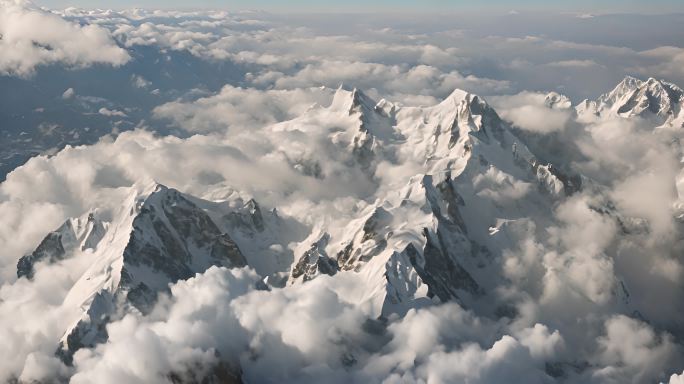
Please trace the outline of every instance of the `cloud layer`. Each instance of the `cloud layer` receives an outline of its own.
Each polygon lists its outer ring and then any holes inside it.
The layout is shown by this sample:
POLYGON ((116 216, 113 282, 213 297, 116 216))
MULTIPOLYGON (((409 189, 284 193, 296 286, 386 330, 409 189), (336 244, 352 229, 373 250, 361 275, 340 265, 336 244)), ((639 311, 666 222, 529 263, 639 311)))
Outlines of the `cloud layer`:
POLYGON ((433 16, 415 15, 360 15, 356 17, 330 16, 324 24, 317 16, 293 16, 289 18, 257 12, 238 12, 110 11, 102 12, 71 9, 62 13, 69 18, 98 24, 108 29, 125 47, 146 46, 187 52, 210 61, 230 61, 248 66, 252 72, 244 85, 284 89, 325 85, 334 88, 342 81, 351 86, 362 85, 369 93, 412 104, 429 104, 448 95, 455 86, 483 95, 555 90, 566 94, 576 101, 597 96, 627 75, 664 77, 677 83, 684 83, 684 74, 678 65, 683 52, 673 37, 681 33, 681 16, 599 15, 590 19, 583 19, 571 14, 550 14, 542 16, 530 14, 506 15, 477 14, 433 16), (629 26, 640 22, 644 27, 636 34, 629 26), (668 25, 672 31, 666 34, 656 25, 668 25))
POLYGON ((121 65, 131 59, 127 52, 116 44, 107 30, 95 25, 80 25, 68 22, 59 16, 37 8, 22 0, 3 0, 0 4, 0 72, 5 74, 30 75, 37 66, 57 63, 73 67, 81 67, 97 64, 121 65))

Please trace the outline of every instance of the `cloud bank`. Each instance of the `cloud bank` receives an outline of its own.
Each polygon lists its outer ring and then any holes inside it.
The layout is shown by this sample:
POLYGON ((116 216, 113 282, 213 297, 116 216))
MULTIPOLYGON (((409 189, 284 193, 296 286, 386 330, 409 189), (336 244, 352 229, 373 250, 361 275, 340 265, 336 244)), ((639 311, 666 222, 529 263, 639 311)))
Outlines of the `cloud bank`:
POLYGON ((80 25, 68 22, 57 15, 42 10, 23 0, 3 0, 0 4, 0 73, 25 76, 32 74, 37 66, 58 63, 73 67, 82 67, 96 64, 123 65, 131 58, 127 52, 116 44, 107 30, 95 25, 80 25))

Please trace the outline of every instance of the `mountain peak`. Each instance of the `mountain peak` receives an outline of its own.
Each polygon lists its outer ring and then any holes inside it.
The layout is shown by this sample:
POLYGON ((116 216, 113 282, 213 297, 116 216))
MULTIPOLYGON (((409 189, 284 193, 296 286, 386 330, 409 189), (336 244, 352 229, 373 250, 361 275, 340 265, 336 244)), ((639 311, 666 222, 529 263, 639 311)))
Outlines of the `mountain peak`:
POLYGON ((643 82, 643 81, 635 77, 629 75, 624 77, 622 81, 616 86, 616 88, 622 86, 626 87, 633 88, 640 86, 643 82))
POLYGON ((83 308, 83 314, 66 333, 62 341, 63 355, 66 359, 82 345, 90 345, 103 340, 99 330, 105 318, 113 314, 119 304, 130 307, 144 313, 153 306, 158 293, 168 289, 169 284, 186 279, 205 271, 212 266, 242 267, 247 264, 245 257, 231 237, 222 231, 205 211, 180 192, 156 182, 151 182, 132 187, 133 192, 111 223, 94 250, 93 263, 76 283, 65 299, 67 305, 83 308))
POLYGON ((606 99, 623 97, 631 92, 638 91, 643 92, 650 91, 651 93, 656 92, 678 93, 681 94, 682 90, 674 84, 650 76, 646 81, 630 76, 626 76, 611 92, 603 95, 600 99, 606 99))
POLYGON ((681 109, 684 101, 684 90, 671 83, 651 77, 644 81, 628 75, 610 92, 599 97, 594 103, 587 103, 577 111, 583 113, 588 111, 597 116, 606 115, 629 117, 638 116, 644 118, 658 120, 661 126, 680 127, 684 126, 684 114, 681 109))
POLYGON ((344 89, 342 84, 335 93, 330 108, 334 110, 346 111, 351 114, 360 109, 369 111, 373 111, 377 103, 360 89, 354 88, 350 91, 344 89))
POLYGON ((68 257, 73 253, 78 251, 93 250, 105 234, 108 224, 101 219, 98 210, 92 210, 80 217, 67 219, 60 227, 46 235, 45 237, 33 252, 22 257, 17 264, 17 277, 24 277, 31 279, 35 272, 35 264, 41 262, 53 263, 68 257))
POLYGON ((465 100, 467 100, 471 94, 463 90, 457 88, 438 105, 447 105, 456 106, 465 100))
POLYGON ((156 193, 168 190, 169 188, 165 185, 153 179, 148 180, 143 182, 136 183, 133 188, 136 193, 141 196, 147 196, 156 193))

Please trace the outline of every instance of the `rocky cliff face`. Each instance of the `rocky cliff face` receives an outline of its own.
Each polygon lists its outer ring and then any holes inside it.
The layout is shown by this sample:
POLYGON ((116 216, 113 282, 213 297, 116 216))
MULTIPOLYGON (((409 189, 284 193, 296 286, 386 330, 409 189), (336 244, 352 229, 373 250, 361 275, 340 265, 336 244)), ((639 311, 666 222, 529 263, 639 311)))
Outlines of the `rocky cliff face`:
POLYGON ((221 231, 208 214, 179 192, 158 184, 153 184, 145 187, 134 187, 129 197, 112 222, 107 224, 101 223, 91 213, 84 219, 69 220, 58 230, 49 234, 34 252, 19 262, 18 273, 23 275, 29 266, 36 262, 54 262, 74 252, 88 250, 92 252, 92 264, 74 286, 65 300, 66 304, 81 308, 83 314, 65 334, 61 342, 60 354, 67 360, 78 348, 87 347, 106 340, 106 323, 125 311, 132 310, 147 313, 155 303, 158 294, 168 290, 168 285, 182 279, 187 279, 213 266, 242 267, 248 263, 237 245, 227 233, 221 231))

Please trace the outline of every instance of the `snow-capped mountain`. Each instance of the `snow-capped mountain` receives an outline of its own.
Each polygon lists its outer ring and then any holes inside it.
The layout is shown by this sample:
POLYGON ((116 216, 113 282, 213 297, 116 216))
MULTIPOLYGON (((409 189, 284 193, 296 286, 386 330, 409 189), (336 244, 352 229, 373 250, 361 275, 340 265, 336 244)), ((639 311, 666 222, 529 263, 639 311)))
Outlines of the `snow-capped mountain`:
POLYGON ((263 275, 269 284, 281 286, 283 277, 276 274, 289 269, 293 257, 282 243, 284 236, 292 236, 292 232, 298 230, 298 225, 279 218, 275 210, 263 213, 257 201, 237 198, 229 204, 206 201, 189 196, 157 183, 139 183, 130 189, 129 195, 110 223, 99 219, 97 211, 88 213, 81 218, 69 219, 59 228, 46 236, 32 253, 20 259, 17 266, 18 277, 32 278, 36 263, 53 263, 86 252, 91 264, 69 292, 65 300, 66 305, 82 309, 82 317, 73 320, 73 326, 64 332, 59 353, 67 362, 76 350, 106 340, 105 324, 126 311, 148 312, 155 303, 158 293, 167 291, 169 284, 192 277, 212 266, 244 267, 248 262, 241 248, 250 252, 249 265, 263 275))
MULTIPOLYGON (((370 302, 378 315, 401 312, 424 300, 458 300, 473 306, 476 298, 486 295, 494 286, 489 277, 495 267, 494 256, 511 243, 509 228, 526 225, 526 218, 538 209, 550 209, 553 201, 577 190, 580 186, 578 181, 559 172, 553 165, 541 163, 509 130, 493 109, 479 97, 458 90, 436 106, 427 108, 401 107, 383 100, 376 103, 359 90, 347 91, 339 90, 330 108, 309 112, 315 115, 337 110, 349 115, 353 124, 344 141, 334 136, 363 169, 372 169, 382 161, 413 161, 421 172, 393 182, 377 192, 375 203, 369 205, 353 220, 340 228, 318 229, 294 251, 297 261, 291 272, 290 283, 309 280, 320 274, 332 275, 340 271, 354 271, 363 275, 369 288, 359 300, 370 302), (537 203, 506 207, 490 195, 518 187, 529 192, 537 203)), ((504 310, 493 305, 489 312, 504 310)), ((296 120, 281 125, 299 125, 296 120)), ((492 304, 497 300, 480 300, 492 304)))
MULTIPOLYGON (((330 106, 315 105, 298 118, 262 128, 274 139, 292 169, 313 180, 334 180, 363 187, 355 204, 341 215, 323 211, 279 213, 278 207, 266 207, 240 192, 227 200, 221 190, 215 190, 216 201, 191 196, 158 184, 141 181, 130 188, 129 195, 107 223, 99 219, 96 211, 68 221, 41 242, 33 253, 19 260, 17 275, 31 278, 35 263, 53 263, 87 251, 90 265, 66 296, 65 305, 81 308, 81 318, 76 318, 61 340, 60 355, 67 361, 78 348, 90 347, 107 339, 105 324, 130 311, 148 313, 155 304, 158 294, 168 291, 168 285, 206 271, 210 266, 251 267, 262 277, 259 290, 302 284, 324 275, 353 274, 362 282, 354 294, 354 302, 370 309, 372 317, 388 317, 436 302, 456 301, 479 315, 495 319, 517 317, 513 298, 502 293, 508 281, 502 274, 501 255, 532 233, 543 239, 557 206, 583 190, 583 177, 561 171, 559 166, 541 161, 482 98, 458 89, 437 105, 426 107, 406 107, 384 100, 376 101, 359 90, 338 89, 330 106), (311 136, 318 137, 315 147, 296 140, 311 136)), ((650 111, 673 124, 681 110, 681 90, 670 84, 627 79, 613 91, 578 112, 613 113, 628 117, 650 111)), ((620 279, 605 282, 614 294, 607 300, 629 310, 629 293, 620 279)), ((622 225, 629 221, 607 203, 594 209, 622 225)), ((550 93, 545 102, 549 108, 571 108, 568 98, 550 93)), ((587 292, 589 301, 606 301, 587 292)))
POLYGON ((637 116, 646 119, 652 119, 663 127, 680 128, 684 127, 684 91, 674 84, 652 78, 644 81, 631 77, 627 77, 610 92, 603 95, 594 101, 585 100, 576 107, 579 114, 586 114, 616 116, 628 118, 637 116))
POLYGON ((79 218, 70 218, 60 227, 46 236, 32 253, 21 258, 18 263, 17 268, 17 276, 30 278, 33 276, 35 263, 40 262, 46 262, 53 263, 63 259, 77 250, 84 251, 88 249, 94 249, 105 234, 108 224, 97 217, 97 211, 90 212, 79 218))
MULTIPOLYGON (((68 360, 71 354, 81 347, 94 345, 98 341, 106 340, 105 324, 123 310, 148 312, 156 300, 157 294, 168 289, 168 285, 182 279, 187 279, 214 265, 230 267, 241 267, 246 265, 245 257, 229 235, 221 231, 204 211, 178 191, 153 183, 148 185, 134 187, 119 211, 110 223, 98 223, 91 213, 88 217, 86 224, 78 226, 83 220, 71 220, 57 231, 48 235, 31 257, 30 262, 53 262, 74 252, 88 251, 92 263, 65 298, 65 305, 81 308, 82 318, 75 319, 71 328, 66 330, 62 340, 60 353, 68 360), (73 247, 72 228, 83 246, 73 247)), ((18 272, 22 274, 28 261, 19 261, 18 272)))
POLYGON ((640 121, 649 131, 653 131, 659 141, 673 150, 679 163, 679 174, 676 178, 675 183, 678 199, 675 205, 676 215, 681 220, 684 216, 684 152, 684 148, 681 144, 684 139, 684 90, 674 84, 661 80, 650 78, 644 81, 628 76, 615 87, 612 91, 601 96, 595 101, 584 100, 574 108, 580 122, 589 122, 616 117, 640 121))

